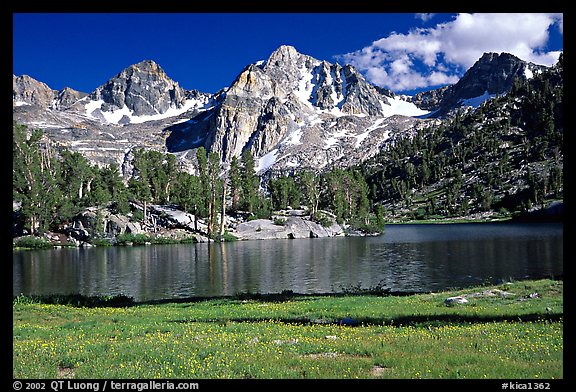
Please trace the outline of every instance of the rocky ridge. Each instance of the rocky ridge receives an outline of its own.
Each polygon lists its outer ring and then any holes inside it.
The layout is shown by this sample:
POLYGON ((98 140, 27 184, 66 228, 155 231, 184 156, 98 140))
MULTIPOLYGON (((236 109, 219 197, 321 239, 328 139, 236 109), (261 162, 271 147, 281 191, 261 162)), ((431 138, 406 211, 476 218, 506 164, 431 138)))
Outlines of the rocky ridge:
POLYGON ((448 114, 456 108, 467 105, 476 106, 490 97, 507 93, 511 88, 516 77, 525 80, 532 78, 534 74, 542 72, 546 67, 524 61, 515 56, 508 53, 486 53, 470 68, 456 84, 416 94, 412 99, 413 103, 422 108, 432 111, 431 117, 442 117, 448 114))
POLYGON ((195 149, 202 146, 220 154, 225 164, 248 148, 257 159, 257 170, 262 174, 268 171, 287 172, 302 169, 322 170, 329 167, 356 165, 372 157, 387 143, 403 132, 413 132, 435 120, 424 117, 441 117, 460 105, 476 105, 494 95, 508 92, 515 77, 527 77, 543 68, 523 61, 509 54, 487 53, 454 85, 418 94, 413 97, 399 96, 390 91, 373 86, 352 66, 329 63, 298 52, 293 46, 280 46, 266 60, 247 65, 230 86, 214 94, 183 89, 165 73, 159 65, 149 59, 130 66, 88 95, 68 88, 59 91, 51 90, 48 86, 27 76, 13 77, 13 117, 15 121, 43 130, 56 144, 82 153, 97 165, 116 164, 127 178, 131 175, 130 159, 135 148, 145 148, 176 154, 183 169, 194 172, 195 149))
POLYGON ((88 95, 67 87, 58 91, 52 89, 44 83, 36 80, 27 75, 17 76, 13 75, 13 108, 24 106, 34 106, 42 109, 55 110, 62 110, 67 108, 79 100, 88 95))

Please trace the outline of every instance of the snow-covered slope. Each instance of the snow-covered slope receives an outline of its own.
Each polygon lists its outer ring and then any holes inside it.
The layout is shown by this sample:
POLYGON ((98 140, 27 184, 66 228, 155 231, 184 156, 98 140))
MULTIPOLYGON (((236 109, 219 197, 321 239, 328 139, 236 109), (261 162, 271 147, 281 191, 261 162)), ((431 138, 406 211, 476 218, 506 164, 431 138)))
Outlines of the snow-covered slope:
POLYGON ((126 105, 119 109, 115 108, 107 110, 102 110, 106 103, 103 99, 95 100, 91 100, 87 97, 80 101, 85 103, 85 113, 88 117, 106 124, 124 125, 129 124, 138 124, 150 121, 156 121, 178 116, 190 110, 205 110, 211 106, 211 101, 207 96, 202 99, 185 99, 180 107, 171 106, 163 113, 156 111, 156 114, 144 114, 138 115, 126 105))

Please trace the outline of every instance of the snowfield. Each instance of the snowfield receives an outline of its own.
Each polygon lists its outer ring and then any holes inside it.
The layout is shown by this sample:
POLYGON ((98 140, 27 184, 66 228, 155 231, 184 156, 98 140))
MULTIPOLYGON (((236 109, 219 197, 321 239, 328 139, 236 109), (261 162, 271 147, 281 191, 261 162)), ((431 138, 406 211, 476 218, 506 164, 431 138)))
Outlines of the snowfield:
POLYGON ((129 123, 136 124, 142 123, 150 121, 160 120, 180 115, 192 109, 204 110, 208 109, 209 105, 205 100, 190 99, 185 101, 185 104, 180 108, 171 107, 164 113, 160 113, 153 115, 146 115, 136 116, 125 104, 123 108, 115 110, 111 112, 100 110, 105 101, 101 100, 90 101, 85 105, 86 115, 92 119, 96 119, 102 122, 110 124, 119 124, 122 118, 125 116, 129 119, 129 123), (101 113, 103 120, 99 115, 101 113))
POLYGON ((401 98, 397 96, 393 98, 388 97, 389 105, 381 101, 381 104, 385 117, 389 117, 393 115, 402 115, 406 116, 415 117, 426 115, 430 113, 430 111, 420 109, 414 104, 401 99, 401 98))

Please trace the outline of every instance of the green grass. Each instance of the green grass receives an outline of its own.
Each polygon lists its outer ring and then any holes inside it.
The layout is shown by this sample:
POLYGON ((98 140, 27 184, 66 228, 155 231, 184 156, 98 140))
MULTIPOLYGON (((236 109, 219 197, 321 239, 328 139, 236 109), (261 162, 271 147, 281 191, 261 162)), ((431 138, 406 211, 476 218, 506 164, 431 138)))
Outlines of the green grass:
POLYGON ((157 304, 139 304, 123 307, 83 307, 42 303, 18 297, 13 302, 13 374, 14 378, 236 378, 390 378, 394 379, 437 378, 547 379, 563 378, 563 285, 561 281, 542 280, 520 282, 492 287, 515 294, 507 297, 496 296, 468 297, 470 303, 447 307, 443 300, 449 296, 482 292, 488 287, 400 297, 357 295, 335 296, 270 296, 267 300, 234 298, 157 304), (535 292, 539 293, 538 298, 524 298, 535 292))

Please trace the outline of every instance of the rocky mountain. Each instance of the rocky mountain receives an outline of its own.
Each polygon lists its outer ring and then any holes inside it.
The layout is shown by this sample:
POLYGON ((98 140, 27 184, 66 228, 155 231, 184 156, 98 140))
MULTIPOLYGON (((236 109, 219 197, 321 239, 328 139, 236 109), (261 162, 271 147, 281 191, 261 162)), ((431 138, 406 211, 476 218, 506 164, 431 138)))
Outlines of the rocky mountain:
POLYGON ((390 91, 373 86, 352 66, 329 63, 298 52, 293 46, 281 46, 266 59, 246 66, 229 87, 213 94, 183 89, 165 73, 159 65, 150 60, 131 65, 89 94, 67 88, 58 92, 27 76, 14 76, 13 107, 13 120, 43 130, 54 143, 80 152, 98 165, 117 164, 128 177, 131 173, 130 159, 135 148, 144 148, 173 153, 177 156, 182 167, 194 171, 195 149, 201 146, 219 153, 225 163, 248 148, 257 159, 257 170, 261 173, 268 171, 290 172, 298 168, 320 170, 334 166, 344 167, 361 163, 378 153, 386 143, 407 132, 414 132, 440 120, 426 117, 441 117, 457 106, 476 103, 491 96, 509 91, 515 76, 527 78, 541 68, 508 54, 487 53, 454 85, 408 97, 395 95, 390 91))
POLYGON ((53 90, 44 83, 38 81, 27 75, 17 76, 13 75, 13 107, 26 106, 35 106, 44 109, 50 109, 61 110, 67 108, 80 99, 88 95, 70 88, 65 88, 59 91, 53 90))
POLYGON ((366 81, 354 67, 328 63, 297 52, 292 46, 280 46, 267 60, 248 65, 234 81, 214 108, 193 118, 185 124, 177 124, 168 128, 167 148, 172 152, 180 152, 202 146, 208 150, 220 152, 223 161, 230 161, 232 156, 239 156, 244 149, 250 149, 254 156, 259 157, 258 170, 262 172, 272 167, 281 170, 289 170, 297 167, 321 169, 343 158, 347 158, 347 163, 364 161, 387 137, 389 132, 412 125, 418 121, 411 117, 406 117, 384 120, 395 114, 409 115, 422 115, 428 113, 401 99, 385 95, 366 81))
POLYGON ((532 78, 534 74, 542 72, 546 67, 524 61, 515 56, 508 53, 491 53, 484 54, 463 76, 456 84, 416 94, 411 101, 417 106, 433 112, 430 116, 441 117, 446 115, 456 108, 464 106, 476 107, 489 98, 509 92, 515 79, 518 78, 523 81, 532 78))
MULTIPOLYGON (((13 120, 37 128, 41 128, 56 145, 65 147, 83 154, 94 163, 100 166, 114 164, 122 168, 126 175, 130 175, 130 167, 131 151, 136 148, 148 148, 166 152, 165 128, 175 122, 186 121, 212 104, 213 95, 193 90, 185 90, 167 76, 160 66, 153 61, 147 60, 128 67, 91 93, 87 94, 68 88, 59 91, 53 90, 45 84, 25 75, 13 78, 13 120)), ((191 163, 185 160, 181 164, 191 169, 191 163)))
POLYGON ((88 115, 104 122, 124 125, 133 122, 134 117, 151 117, 165 115, 170 110, 177 112, 185 108, 187 99, 185 90, 180 87, 178 83, 169 78, 161 67, 153 61, 147 60, 130 66, 91 93, 84 101, 78 104, 83 104, 88 115))

